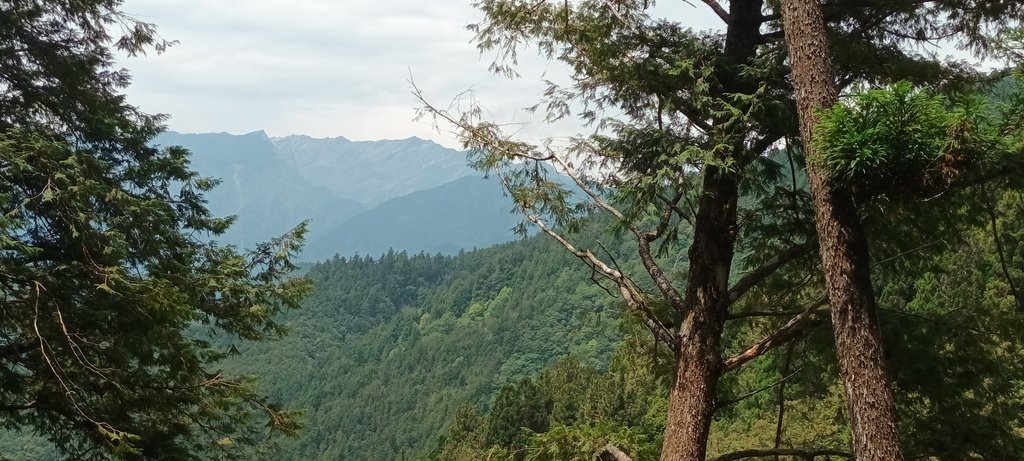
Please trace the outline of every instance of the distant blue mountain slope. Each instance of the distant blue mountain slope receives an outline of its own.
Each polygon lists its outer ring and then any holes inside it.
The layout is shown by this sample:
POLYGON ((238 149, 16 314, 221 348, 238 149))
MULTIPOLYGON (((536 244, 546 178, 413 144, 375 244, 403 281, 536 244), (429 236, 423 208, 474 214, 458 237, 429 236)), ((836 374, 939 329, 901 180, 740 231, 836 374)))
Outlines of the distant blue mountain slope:
POLYGON ((181 145, 191 150, 193 167, 204 176, 220 178, 223 182, 207 195, 211 210, 218 215, 239 215, 236 224, 219 240, 247 247, 281 234, 303 220, 311 219, 309 243, 302 260, 319 260, 338 254, 379 254, 390 248, 399 250, 456 253, 461 249, 487 246, 512 239, 516 217, 509 213, 511 204, 495 181, 482 179, 480 173, 466 166, 465 154, 422 139, 353 142, 343 138, 318 139, 302 136, 271 138, 261 131, 242 135, 222 133, 192 134, 165 132, 154 141, 160 145, 181 145))
POLYGON ((367 209, 366 205, 350 198, 337 196, 328 189, 311 183, 278 155, 268 137, 262 131, 238 136, 224 133, 208 134, 180 134, 171 132, 163 134, 155 140, 158 145, 181 145, 191 150, 193 167, 202 175, 221 179, 222 183, 207 195, 210 209, 217 215, 238 215, 235 225, 219 240, 247 247, 281 234, 305 219, 312 219, 311 230, 314 234, 329 230, 339 222, 367 209))
POLYGON ((350 255, 357 253, 376 257, 389 249, 419 252, 454 254, 461 249, 481 248, 515 239, 512 229, 520 220, 511 212, 512 200, 504 195, 500 184, 494 179, 485 179, 477 175, 460 178, 432 189, 416 192, 384 202, 372 209, 348 219, 329 232, 313 238, 305 253, 305 258, 318 259, 335 254, 350 255))

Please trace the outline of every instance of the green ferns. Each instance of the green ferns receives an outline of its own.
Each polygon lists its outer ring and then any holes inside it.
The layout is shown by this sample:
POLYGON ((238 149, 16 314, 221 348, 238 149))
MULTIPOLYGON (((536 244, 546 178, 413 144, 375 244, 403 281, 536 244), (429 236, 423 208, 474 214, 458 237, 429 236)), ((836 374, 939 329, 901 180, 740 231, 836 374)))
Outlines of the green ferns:
POLYGON ((823 111, 816 141, 820 157, 810 160, 820 162, 837 182, 853 190, 860 198, 922 199, 941 194, 957 184, 992 175, 995 165, 1005 166, 1006 155, 1019 151, 1019 111, 1022 99, 1018 94, 1002 107, 998 107, 979 97, 966 97, 960 100, 952 100, 933 90, 915 88, 911 83, 903 81, 887 87, 855 93, 845 102, 823 111))

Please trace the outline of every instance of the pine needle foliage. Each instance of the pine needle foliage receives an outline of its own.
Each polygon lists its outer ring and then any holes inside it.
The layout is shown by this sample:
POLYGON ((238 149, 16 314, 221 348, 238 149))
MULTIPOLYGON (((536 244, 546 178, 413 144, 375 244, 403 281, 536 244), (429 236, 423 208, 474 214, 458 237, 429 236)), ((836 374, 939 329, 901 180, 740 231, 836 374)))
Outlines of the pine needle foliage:
POLYGON ((113 69, 114 52, 140 54, 172 45, 155 34, 155 26, 135 20, 120 11, 120 0, 56 1, 17 0, 0 3, 0 339, 0 427, 36 434, 50 441, 61 455, 74 459, 245 459, 272 434, 296 432, 296 416, 258 393, 250 380, 221 373, 217 363, 230 352, 225 339, 272 339, 284 332, 274 315, 296 305, 309 288, 307 281, 293 277, 291 259, 301 247, 305 225, 247 251, 211 242, 230 225, 231 219, 212 216, 202 195, 217 183, 190 170, 186 149, 151 147, 151 139, 162 130, 161 117, 145 114, 128 104, 120 92, 130 81, 126 71, 113 69))

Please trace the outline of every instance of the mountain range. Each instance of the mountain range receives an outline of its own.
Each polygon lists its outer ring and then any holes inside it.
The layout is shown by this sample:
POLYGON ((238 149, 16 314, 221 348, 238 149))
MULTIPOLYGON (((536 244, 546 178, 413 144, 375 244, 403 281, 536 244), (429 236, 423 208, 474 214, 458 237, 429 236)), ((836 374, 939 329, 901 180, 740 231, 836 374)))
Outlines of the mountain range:
POLYGON ((513 206, 498 183, 466 165, 466 154, 416 137, 399 140, 352 141, 342 137, 318 138, 297 135, 275 138, 261 131, 240 135, 224 133, 187 134, 167 131, 153 141, 159 146, 180 145, 192 151, 192 167, 202 175, 223 181, 207 195, 209 208, 217 215, 235 215, 238 219, 229 231, 216 240, 246 247, 281 234, 305 220, 310 220, 308 244, 300 259, 310 261, 326 259, 336 254, 376 256, 388 250, 452 254, 464 249, 487 246, 513 239, 518 218, 509 212, 513 206))

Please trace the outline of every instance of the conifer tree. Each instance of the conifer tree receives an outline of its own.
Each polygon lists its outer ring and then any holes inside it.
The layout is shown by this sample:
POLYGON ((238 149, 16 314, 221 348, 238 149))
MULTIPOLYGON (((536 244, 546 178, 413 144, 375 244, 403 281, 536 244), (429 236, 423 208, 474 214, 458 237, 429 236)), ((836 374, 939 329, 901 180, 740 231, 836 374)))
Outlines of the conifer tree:
MULTIPOLYGON (((896 408, 879 326, 876 302, 871 280, 868 241, 851 191, 837 186, 819 162, 812 161, 807 166, 827 293, 830 305, 837 352, 844 385, 855 454, 859 460, 895 461, 902 460, 903 456, 896 428, 896 408)), ((820 111, 832 107, 838 99, 823 15, 817 0, 781 0, 781 10, 800 124, 800 131, 807 157, 815 156, 813 141, 820 111)))
POLYGON ((250 382, 222 373, 217 365, 235 339, 268 339, 283 332, 273 318, 281 309, 295 306, 308 288, 306 281, 290 276, 292 258, 302 242, 303 227, 245 252, 212 242, 232 221, 210 215, 202 195, 217 183, 190 170, 187 150, 153 147, 150 141, 162 130, 161 117, 146 114, 127 103, 121 91, 130 81, 127 72, 114 68, 114 52, 136 55, 171 45, 157 36, 154 27, 123 14, 120 0, 16 0, 0 3, 0 337, 0 422, 7 428, 34 432, 51 441, 66 457, 77 459, 139 458, 152 459, 247 458, 247 450, 266 439, 268 433, 293 433, 297 428, 293 412, 285 411, 254 390, 250 382))
MULTIPOLYGON (((820 316, 825 302, 820 278, 801 285, 779 274, 801 264, 806 271, 817 243, 810 216, 809 198, 797 184, 780 188, 778 170, 802 167, 796 106, 777 1, 701 1, 721 21, 719 30, 694 31, 670 19, 650 17, 647 0, 565 2, 485 0, 478 3, 486 18, 474 28, 480 48, 500 56, 491 69, 513 77, 516 52, 533 43, 545 56, 564 62, 574 75, 570 86, 550 85, 538 107, 547 111, 549 120, 576 116, 599 127, 597 135, 572 137, 565 143, 531 145, 508 135, 471 100, 460 100, 448 111, 426 104, 426 112, 457 126, 478 167, 501 177, 524 216, 589 266, 596 279, 608 282, 642 323, 674 352, 676 368, 669 403, 662 460, 704 460, 719 378, 795 337, 820 316), (600 248, 583 248, 561 229, 572 229, 584 213, 595 210, 613 216, 624 233, 634 238, 641 268, 621 267, 600 248), (721 339, 728 325, 792 311, 798 312, 754 344, 727 353, 721 339), (766 281, 787 296, 757 312, 744 312, 744 296, 766 281), (572 178, 585 203, 573 202, 573 192, 559 186, 538 163, 549 163, 572 178), (686 251, 674 246, 682 234, 693 238, 686 251), (781 162, 772 154, 780 144, 790 148, 781 162), (667 271, 660 256, 674 255, 672 267, 667 271)), ((917 52, 913 45, 957 33, 966 47, 987 54, 999 39, 988 31, 1024 16, 1019 2, 878 2, 830 2, 823 6, 825 26, 835 42, 837 88, 901 80, 967 85, 983 77, 969 67, 917 52)))

